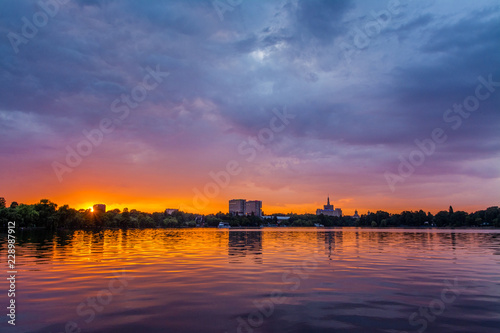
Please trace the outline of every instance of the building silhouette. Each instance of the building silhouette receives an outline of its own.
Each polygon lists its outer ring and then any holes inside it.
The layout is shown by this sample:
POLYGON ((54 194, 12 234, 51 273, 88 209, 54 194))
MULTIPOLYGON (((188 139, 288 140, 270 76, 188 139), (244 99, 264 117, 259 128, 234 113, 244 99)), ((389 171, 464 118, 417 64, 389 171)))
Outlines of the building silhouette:
POLYGON ((324 209, 317 209, 316 214, 316 215, 320 215, 322 214, 326 216, 334 216, 341 217, 342 215, 342 210, 339 208, 334 209, 334 206, 330 204, 329 195, 327 198, 327 203, 328 204, 324 205, 324 209))
POLYGON ((233 199, 229 201, 229 213, 232 215, 253 215, 261 217, 262 215, 262 201, 256 200, 252 200, 246 201, 246 199, 233 199))
POLYGON ((166 210, 165 208, 165 214, 167 215, 171 215, 175 212, 178 212, 178 209, 167 208, 166 210))
POLYGON ((252 214, 256 216, 262 216, 262 201, 254 200, 252 201, 247 201, 245 205, 245 214, 248 215, 252 215, 252 214))
POLYGON ((233 200, 229 200, 229 213, 232 215, 244 215, 245 213, 245 208, 246 200, 244 199, 231 199, 233 200))
POLYGON ((106 205, 104 204, 94 204, 93 207, 93 212, 96 213, 105 213, 106 211, 106 205))

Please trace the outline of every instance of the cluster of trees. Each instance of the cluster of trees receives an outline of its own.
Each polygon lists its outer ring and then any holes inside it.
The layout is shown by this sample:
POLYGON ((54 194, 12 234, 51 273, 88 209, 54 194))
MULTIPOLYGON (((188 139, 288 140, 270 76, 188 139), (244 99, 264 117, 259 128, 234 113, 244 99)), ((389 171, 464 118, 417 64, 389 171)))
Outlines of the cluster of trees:
POLYGON ((470 214, 463 211, 458 211, 454 212, 451 206, 448 211, 441 211, 434 215, 429 212, 426 214, 423 210, 415 211, 404 211, 397 214, 392 214, 384 211, 380 211, 361 216, 358 220, 348 216, 340 217, 335 217, 319 215, 292 215, 287 224, 293 226, 313 226, 316 222, 325 226, 350 226, 373 227, 403 227, 401 226, 414 227, 430 226, 441 227, 483 227, 487 226, 500 227, 500 208, 496 206, 490 207, 485 210, 481 210, 470 214))
POLYGON ((391 214, 382 211, 378 211, 369 215, 364 215, 357 221, 357 225, 361 226, 388 227, 407 226, 414 227, 426 225, 440 227, 482 227, 489 226, 500 227, 500 208, 496 206, 490 207, 485 210, 481 210, 470 214, 463 211, 458 211, 454 212, 453 208, 450 206, 448 211, 440 211, 434 215, 429 212, 427 213, 421 210, 413 212, 408 210, 398 214, 391 214))
POLYGON ((257 216, 252 215, 246 216, 240 216, 227 213, 218 212, 217 214, 213 214, 205 216, 205 225, 210 227, 213 226, 217 226, 221 222, 225 222, 229 223, 233 227, 243 226, 250 227, 256 227, 261 226, 263 222, 261 218, 257 216))
POLYGON ((7 207, 5 199, 0 196, 0 226, 6 229, 8 221, 15 221, 17 227, 40 227, 48 229, 86 229, 123 228, 194 227, 198 226, 215 227, 222 221, 227 222, 233 227, 257 227, 261 225, 300 226, 313 226, 318 223, 327 227, 334 226, 392 227, 406 226, 411 227, 431 226, 442 227, 482 227, 487 226, 500 227, 500 209, 496 206, 472 213, 461 211, 454 212, 451 206, 448 211, 441 211, 434 215, 423 211, 407 211, 397 214, 392 214, 383 211, 362 215, 358 220, 347 216, 341 217, 307 214, 300 215, 294 214, 287 214, 290 218, 286 220, 278 220, 276 217, 264 220, 256 216, 236 216, 229 214, 220 213, 203 216, 177 211, 171 214, 161 213, 146 213, 125 208, 121 211, 116 209, 105 212, 94 212, 90 209, 82 209, 78 210, 71 208, 67 205, 59 206, 46 198, 33 205, 20 204, 13 202, 7 207))
POLYGON ((91 229, 114 228, 144 228, 167 227, 192 227, 196 226, 196 215, 182 212, 175 212, 171 215, 163 213, 146 213, 135 210, 136 209, 129 210, 125 207, 122 212, 118 209, 111 210, 104 213, 100 212, 94 212, 90 209, 82 209, 78 210, 71 208, 67 205, 59 206, 47 199, 43 199, 39 202, 31 205, 21 204, 13 201, 8 208, 4 198, 0 197, 0 226, 6 228, 8 221, 15 221, 17 227, 56 229, 91 229))

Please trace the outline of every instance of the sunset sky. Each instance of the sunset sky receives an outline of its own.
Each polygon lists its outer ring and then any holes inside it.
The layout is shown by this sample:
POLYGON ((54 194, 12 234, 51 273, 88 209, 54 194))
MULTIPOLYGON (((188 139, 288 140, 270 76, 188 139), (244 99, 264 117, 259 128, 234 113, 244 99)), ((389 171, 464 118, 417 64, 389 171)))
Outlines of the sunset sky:
POLYGON ((332 1, 296 0, 274 1, 234 0, 167 1, 59 0, 23 1, 3 0, 0 7, 0 194, 9 202, 34 203, 44 198, 77 208, 87 208, 96 203, 107 203, 108 209, 125 207, 151 212, 172 208, 201 213, 228 212, 228 199, 262 200, 264 213, 284 212, 312 213, 326 203, 326 196, 347 215, 379 210, 394 212, 423 209, 434 213, 451 205, 457 210, 473 211, 500 205, 500 4, 496 1, 332 1))

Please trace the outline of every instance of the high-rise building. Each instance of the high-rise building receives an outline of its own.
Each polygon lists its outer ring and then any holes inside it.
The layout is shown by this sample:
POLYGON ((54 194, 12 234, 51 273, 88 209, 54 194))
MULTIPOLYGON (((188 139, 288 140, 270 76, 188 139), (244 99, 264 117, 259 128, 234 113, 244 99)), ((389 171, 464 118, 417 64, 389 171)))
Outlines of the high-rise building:
POLYGON ((93 207, 93 212, 96 213, 105 213, 106 211, 106 205, 104 204, 94 204, 93 207))
POLYGON ((245 206, 246 200, 244 199, 231 199, 233 200, 229 200, 229 213, 233 215, 244 215, 245 213, 245 206))
POLYGON ((252 215, 252 213, 256 216, 262 216, 262 201, 254 200, 252 201, 247 201, 245 207, 245 214, 248 215, 252 215))

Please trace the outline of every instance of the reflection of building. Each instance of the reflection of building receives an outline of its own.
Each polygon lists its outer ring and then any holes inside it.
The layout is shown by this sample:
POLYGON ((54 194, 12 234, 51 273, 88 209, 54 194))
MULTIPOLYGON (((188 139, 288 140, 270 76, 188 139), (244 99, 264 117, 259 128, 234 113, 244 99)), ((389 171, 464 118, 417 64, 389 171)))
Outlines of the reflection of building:
POLYGON ((330 204, 330 201, 328 196, 327 201, 327 205, 324 205, 324 209, 317 209, 316 214, 316 215, 320 215, 322 214, 328 216, 334 216, 341 217, 342 215, 342 210, 339 208, 334 209, 334 206, 330 204))
MULTIPOLYGON (((325 249, 326 250, 328 257, 331 260, 332 253, 335 251, 335 237, 336 233, 335 232, 327 231, 323 233, 324 237, 325 249)), ((318 233, 318 237, 319 236, 322 234, 318 233)))
POLYGON ((165 213, 166 215, 170 215, 173 214, 173 213, 178 211, 178 209, 171 209, 167 208, 166 210, 165 208, 165 213))
POLYGON ((332 256, 337 255, 343 252, 344 234, 347 232, 336 230, 326 230, 318 229, 318 240, 324 243, 325 250, 325 254, 328 256, 329 260, 332 260, 332 256))
POLYGON ((255 230, 251 231, 233 231, 229 232, 228 254, 230 258, 230 262, 236 263, 241 262, 246 258, 251 258, 256 263, 262 263, 262 232, 259 230, 255 230))
POLYGON ((232 215, 244 215, 245 213, 245 206, 246 200, 244 199, 231 199, 233 200, 229 200, 229 213, 232 215))
POLYGON ((262 201, 255 200, 253 201, 247 201, 245 205, 245 214, 248 215, 252 215, 259 216, 259 218, 262 214, 262 201))
POLYGON ((229 213, 232 215, 253 215, 258 216, 262 216, 262 201, 255 200, 251 201, 247 201, 244 199, 233 199, 229 201, 229 213))
POLYGON ((93 207, 93 212, 96 213, 105 213, 106 211, 106 205, 104 204, 94 204, 93 207))

